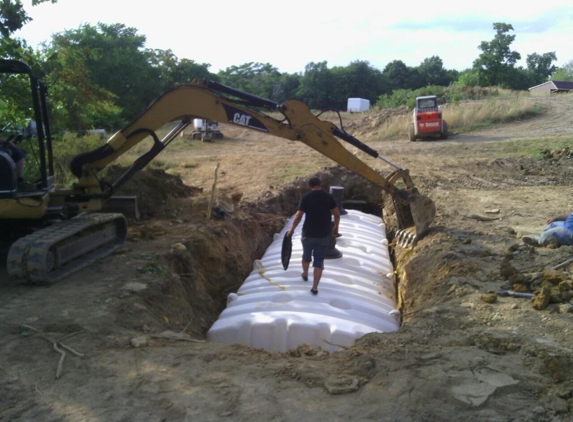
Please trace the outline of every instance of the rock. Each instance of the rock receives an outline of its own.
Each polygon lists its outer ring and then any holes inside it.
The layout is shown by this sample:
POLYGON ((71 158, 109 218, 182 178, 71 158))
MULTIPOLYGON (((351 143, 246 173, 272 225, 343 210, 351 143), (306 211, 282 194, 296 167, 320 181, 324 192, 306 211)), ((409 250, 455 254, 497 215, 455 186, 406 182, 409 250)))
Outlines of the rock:
POLYGON ((562 314, 569 313, 573 313, 573 305, 569 303, 565 303, 567 304, 563 304, 559 305, 558 310, 559 313, 562 314))
POLYGON ((543 271, 542 276, 543 280, 547 281, 554 285, 558 285, 560 283, 564 280, 564 274, 562 271, 554 270, 547 270, 543 271))
POLYGON ((519 272, 507 259, 503 259, 500 264, 500 274, 503 279, 508 280, 513 277, 520 273, 519 272))
POLYGON ((333 395, 337 395, 351 393, 357 391, 359 388, 359 383, 357 379, 344 375, 333 377, 328 378, 325 382, 325 387, 329 394, 333 395))
POLYGON ((147 289, 147 284, 142 283, 138 282, 128 282, 121 288, 124 290, 135 293, 143 291, 147 289))
POLYGON ((492 293, 493 294, 484 294, 481 296, 481 300, 487 303, 491 303, 490 304, 497 302, 497 295, 492 293))
POLYGON ((130 341, 131 346, 135 348, 139 348, 144 347, 148 345, 148 337, 146 336, 141 336, 133 338, 130 341))
POLYGON ((551 290, 544 287, 534 293, 534 297, 532 299, 532 304, 534 309, 538 310, 542 310, 546 308, 549 303, 551 295, 551 290))
POLYGON ((569 412, 569 405, 568 401, 560 398, 556 396, 551 395, 547 396, 543 399, 543 404, 545 409, 555 413, 556 414, 563 414, 569 412))
POLYGON ((181 243, 177 243, 173 245, 172 245, 169 253, 172 255, 181 255, 188 251, 187 250, 186 246, 181 243))

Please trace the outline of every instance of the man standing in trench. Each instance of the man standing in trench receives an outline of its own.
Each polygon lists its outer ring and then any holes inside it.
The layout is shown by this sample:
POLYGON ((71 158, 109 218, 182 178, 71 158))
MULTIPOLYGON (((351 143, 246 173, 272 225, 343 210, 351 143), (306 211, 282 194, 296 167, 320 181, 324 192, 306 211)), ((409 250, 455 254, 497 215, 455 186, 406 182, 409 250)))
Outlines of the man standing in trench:
POLYGON ((302 265, 303 271, 301 275, 304 281, 308 281, 308 272, 311 260, 313 263, 313 285, 311 291, 314 295, 318 294, 318 287, 322 274, 324 266, 324 260, 331 237, 338 233, 340 214, 335 200, 332 195, 321 188, 321 180, 317 177, 312 177, 309 181, 309 187, 311 190, 302 197, 297 211, 293 219, 292 226, 287 232, 287 236, 291 237, 294 231, 305 214, 305 219, 302 230, 302 244, 303 248, 302 265), (332 222, 332 214, 334 217, 334 225, 332 222))

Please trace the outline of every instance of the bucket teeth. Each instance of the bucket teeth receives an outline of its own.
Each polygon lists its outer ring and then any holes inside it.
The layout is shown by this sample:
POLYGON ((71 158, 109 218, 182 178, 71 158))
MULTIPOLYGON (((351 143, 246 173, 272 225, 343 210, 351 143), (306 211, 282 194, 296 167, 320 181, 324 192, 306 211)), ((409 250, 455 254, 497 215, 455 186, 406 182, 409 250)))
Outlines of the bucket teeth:
POLYGON ((398 246, 403 247, 401 248, 413 249, 418 239, 417 235, 413 233, 411 233, 405 230, 399 230, 396 235, 397 242, 398 246))

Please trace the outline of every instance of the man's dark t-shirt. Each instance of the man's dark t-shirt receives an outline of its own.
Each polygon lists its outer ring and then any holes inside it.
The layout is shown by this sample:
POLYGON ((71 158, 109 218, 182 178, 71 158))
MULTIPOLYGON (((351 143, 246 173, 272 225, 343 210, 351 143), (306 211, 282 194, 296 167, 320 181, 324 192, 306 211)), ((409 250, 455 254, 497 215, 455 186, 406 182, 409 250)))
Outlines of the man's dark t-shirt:
POLYGON ((334 197, 329 193, 321 189, 322 190, 314 190, 307 193, 303 196, 299 205, 299 210, 305 212, 305 219, 302 230, 303 237, 320 238, 325 237, 332 231, 331 210, 337 206, 334 197))

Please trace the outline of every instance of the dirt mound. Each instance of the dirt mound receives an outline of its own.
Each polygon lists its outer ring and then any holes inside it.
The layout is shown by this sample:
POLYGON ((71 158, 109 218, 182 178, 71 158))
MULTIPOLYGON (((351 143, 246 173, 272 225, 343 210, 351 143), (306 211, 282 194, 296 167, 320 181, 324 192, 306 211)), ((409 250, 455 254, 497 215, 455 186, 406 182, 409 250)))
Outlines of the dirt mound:
POLYGON ((353 133, 357 136, 363 135, 369 133, 376 132, 387 122, 393 118, 409 114, 410 112, 404 105, 397 108, 387 109, 382 109, 375 112, 367 113, 359 120, 346 123, 345 128, 349 133, 353 133))
MULTIPOLYGON (((142 218, 160 217, 176 217, 172 209, 168 206, 170 201, 174 198, 185 198, 197 196, 203 192, 204 189, 185 185, 180 177, 166 173, 164 170, 151 168, 138 172, 115 193, 116 195, 131 196, 137 196, 139 210, 142 218)), ((120 166, 111 166, 104 180, 109 183, 118 179, 127 169, 120 166)))
POLYGON ((546 149, 542 151, 543 157, 548 159, 564 157, 572 157, 573 155, 573 148, 567 147, 565 147, 558 150, 551 151, 551 150, 546 149))

